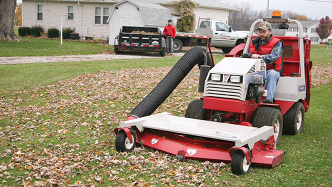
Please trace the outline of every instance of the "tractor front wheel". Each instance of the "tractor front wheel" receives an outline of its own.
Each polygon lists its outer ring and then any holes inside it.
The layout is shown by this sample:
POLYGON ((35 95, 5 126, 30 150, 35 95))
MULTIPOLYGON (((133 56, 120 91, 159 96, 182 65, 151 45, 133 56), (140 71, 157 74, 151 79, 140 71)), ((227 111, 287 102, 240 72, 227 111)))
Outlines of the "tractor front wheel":
POLYGON ((250 161, 248 161, 246 157, 243 152, 244 151, 239 150, 235 150, 232 156, 231 164, 231 168, 232 172, 233 173, 237 175, 243 175, 248 173, 250 169, 251 165, 250 161))
POLYGON ((283 129, 283 117, 281 111, 277 109, 268 107, 262 107, 257 110, 254 117, 253 124, 254 127, 271 126, 274 128, 274 136, 276 143, 276 145, 279 145, 281 140, 283 129))
POLYGON ((126 134, 124 130, 121 130, 117 133, 115 143, 116 150, 119 152, 130 152, 135 148, 136 142, 136 135, 134 131, 130 128, 131 137, 133 141, 134 142, 130 142, 130 141, 126 134))
POLYGON ((185 117, 187 118, 200 119, 202 120, 205 119, 205 116, 207 112, 206 111, 203 107, 203 100, 195 100, 191 102, 188 107, 186 111, 185 117))
POLYGON ((288 110, 284 116, 284 127, 283 132, 284 134, 295 135, 299 134, 302 132, 304 121, 304 107, 302 103, 301 102, 297 102, 288 110))

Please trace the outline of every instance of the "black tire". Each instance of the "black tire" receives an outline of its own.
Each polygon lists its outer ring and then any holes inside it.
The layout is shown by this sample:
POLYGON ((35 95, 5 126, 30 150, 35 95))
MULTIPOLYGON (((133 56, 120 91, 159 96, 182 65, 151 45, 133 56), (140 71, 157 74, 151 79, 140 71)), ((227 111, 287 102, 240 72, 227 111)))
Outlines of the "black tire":
POLYGON ((121 53, 120 52, 117 45, 114 45, 114 52, 117 54, 121 53))
POLYGON ((286 134, 292 135, 296 135, 301 133, 303 129, 304 119, 304 107, 302 103, 301 102, 297 102, 288 110, 284 116, 284 124, 283 133, 286 134))
POLYGON ((277 109, 268 107, 262 107, 257 110, 254 117, 253 124, 251 124, 255 127, 270 126, 274 127, 274 133, 276 141, 276 145, 279 145, 281 140, 283 128, 283 117, 281 111, 277 109))
POLYGON ((233 49, 230 47, 221 47, 221 48, 223 52, 223 53, 227 54, 233 49))
POLYGON ((188 107, 186 111, 185 117, 187 118, 200 119, 202 120, 205 119, 206 111, 203 107, 203 100, 195 100, 191 102, 188 107))
POLYGON ((236 46, 242 43, 245 43, 244 39, 238 39, 236 42, 235 46, 236 46))
POLYGON ((243 175, 248 173, 250 169, 251 165, 251 161, 248 165, 248 163, 247 159, 244 154, 241 150, 235 150, 232 156, 231 165, 231 169, 233 174, 239 175, 243 175))
POLYGON ((174 39, 173 42, 173 52, 176 53, 183 51, 182 50, 183 45, 182 41, 178 39, 174 39))
POLYGON ((115 145, 117 151, 120 152, 131 152, 135 148, 136 142, 136 137, 135 133, 131 128, 130 130, 131 134, 134 141, 131 143, 124 130, 120 130, 116 136, 115 145))
POLYGON ((160 54, 163 58, 166 54, 166 52, 165 48, 162 48, 161 52, 160 50, 160 54))

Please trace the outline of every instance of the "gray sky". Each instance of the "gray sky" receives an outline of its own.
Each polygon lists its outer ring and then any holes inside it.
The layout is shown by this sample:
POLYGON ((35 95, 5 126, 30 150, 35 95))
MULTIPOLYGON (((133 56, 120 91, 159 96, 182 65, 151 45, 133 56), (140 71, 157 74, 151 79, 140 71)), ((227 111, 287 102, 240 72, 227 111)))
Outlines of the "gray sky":
MULTIPOLYGON (((306 16, 309 18, 318 20, 326 16, 329 16, 332 20, 332 0, 269 0, 270 2, 270 10, 278 10, 285 11, 289 10, 306 16)), ((224 0, 224 2, 228 2, 229 4, 234 6, 240 4, 238 3, 246 2, 250 3, 253 10, 266 10, 267 8, 268 0, 224 0)))
MULTIPOLYGON (((332 20, 332 0, 269 0, 270 2, 270 10, 277 9, 286 11, 287 10, 293 11, 306 16, 309 18, 318 20, 326 16, 329 16, 332 20)), ((246 2, 250 3, 253 10, 266 10, 267 8, 267 4, 268 0, 223 0, 223 3, 224 2, 234 6, 240 4, 238 3, 246 2)), ((22 2, 22 0, 17 0, 18 4, 22 2)))

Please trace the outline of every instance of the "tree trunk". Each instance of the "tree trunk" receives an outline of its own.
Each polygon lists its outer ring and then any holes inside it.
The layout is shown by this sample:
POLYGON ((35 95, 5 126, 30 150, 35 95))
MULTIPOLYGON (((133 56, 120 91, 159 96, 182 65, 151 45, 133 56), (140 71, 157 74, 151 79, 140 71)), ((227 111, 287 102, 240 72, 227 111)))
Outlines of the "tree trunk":
POLYGON ((4 39, 13 40, 21 40, 15 34, 13 29, 14 21, 13 22, 14 18, 16 5, 16 0, 0 0, 0 40, 4 39))

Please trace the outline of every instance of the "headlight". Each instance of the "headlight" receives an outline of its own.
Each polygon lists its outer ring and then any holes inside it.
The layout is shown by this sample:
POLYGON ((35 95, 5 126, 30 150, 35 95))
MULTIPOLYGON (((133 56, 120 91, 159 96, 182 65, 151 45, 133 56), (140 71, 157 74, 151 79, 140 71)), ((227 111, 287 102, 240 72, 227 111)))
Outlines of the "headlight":
POLYGON ((241 83, 242 79, 241 81, 241 76, 236 76, 232 75, 234 76, 230 76, 230 82, 235 83, 241 83))
POLYGON ((218 82, 222 81, 222 77, 221 74, 211 74, 211 80, 214 81, 218 81, 218 82))

